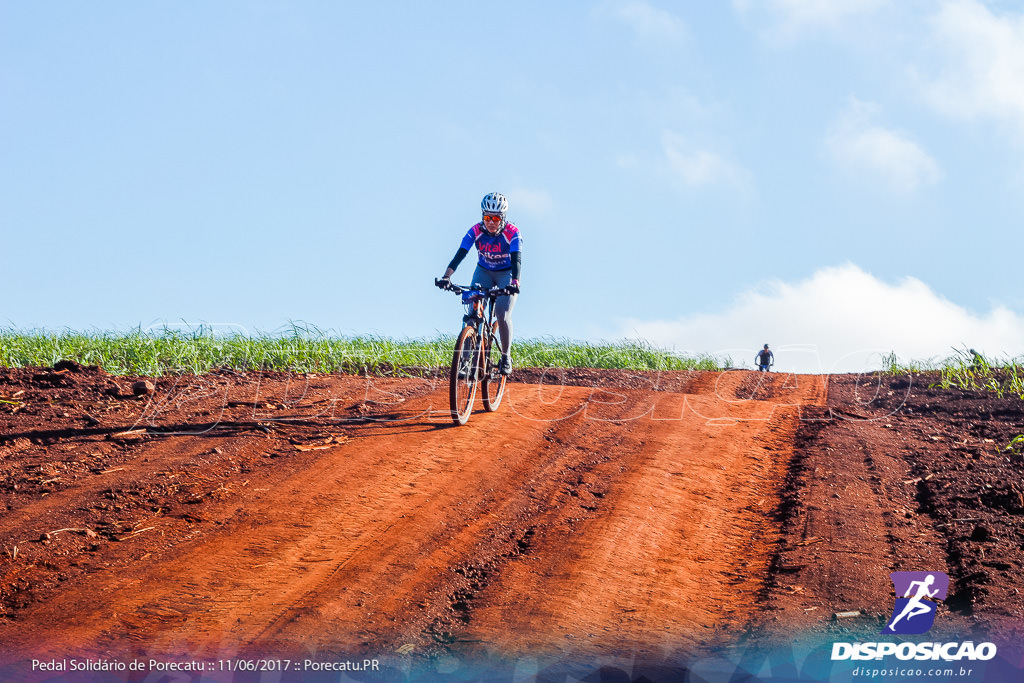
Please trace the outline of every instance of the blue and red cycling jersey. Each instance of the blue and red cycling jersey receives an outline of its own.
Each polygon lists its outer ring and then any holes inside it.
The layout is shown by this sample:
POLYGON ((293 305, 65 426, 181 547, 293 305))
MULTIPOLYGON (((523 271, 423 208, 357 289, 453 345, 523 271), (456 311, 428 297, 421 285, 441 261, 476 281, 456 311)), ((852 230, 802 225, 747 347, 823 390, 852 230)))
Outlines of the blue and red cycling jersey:
POLYGON ((484 229, 482 223, 478 223, 471 227, 463 239, 460 248, 468 251, 474 244, 478 251, 478 262, 480 266, 488 270, 496 271, 512 269, 513 264, 511 253, 521 251, 521 238, 518 227, 511 223, 506 223, 505 228, 496 235, 492 236, 484 229))

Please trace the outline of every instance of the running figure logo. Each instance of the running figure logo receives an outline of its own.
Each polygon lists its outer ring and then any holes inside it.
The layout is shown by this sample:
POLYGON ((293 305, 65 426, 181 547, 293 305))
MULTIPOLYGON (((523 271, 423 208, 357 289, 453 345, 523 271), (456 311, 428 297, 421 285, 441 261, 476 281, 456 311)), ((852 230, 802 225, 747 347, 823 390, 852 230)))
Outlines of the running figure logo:
POLYGON ((891 576, 897 596, 892 618, 883 630, 882 634, 923 634, 933 626, 936 610, 935 599, 944 600, 948 593, 949 577, 943 572, 893 572, 891 576))

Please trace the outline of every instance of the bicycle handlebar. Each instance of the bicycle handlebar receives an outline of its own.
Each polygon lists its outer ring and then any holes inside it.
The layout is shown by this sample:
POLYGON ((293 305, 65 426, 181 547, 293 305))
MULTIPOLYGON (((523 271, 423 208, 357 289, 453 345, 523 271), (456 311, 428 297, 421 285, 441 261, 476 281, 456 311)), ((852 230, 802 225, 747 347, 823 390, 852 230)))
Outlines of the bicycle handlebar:
MULTIPOLYGON (((447 285, 442 288, 460 295, 464 291, 477 291, 489 297, 495 297, 513 294, 505 288, 493 287, 495 288, 487 289, 479 285, 458 285, 449 281, 447 285)), ((440 287, 441 283, 440 279, 435 278, 435 286, 440 287)))

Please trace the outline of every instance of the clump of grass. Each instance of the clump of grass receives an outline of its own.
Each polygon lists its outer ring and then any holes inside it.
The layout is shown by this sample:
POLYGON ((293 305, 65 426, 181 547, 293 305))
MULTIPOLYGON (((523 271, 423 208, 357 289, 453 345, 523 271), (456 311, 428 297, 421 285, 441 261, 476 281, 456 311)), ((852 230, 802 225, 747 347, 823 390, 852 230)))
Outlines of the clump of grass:
POLYGON ((903 362, 898 357, 894 351, 889 354, 882 357, 883 374, 893 375, 918 374, 931 371, 936 371, 941 369, 942 365, 933 361, 912 360, 903 362))
MULTIPOLYGON (((203 326, 187 330, 165 327, 156 331, 137 328, 126 333, 58 331, 0 329, 0 367, 51 366, 63 359, 102 367, 111 374, 157 376, 170 373, 202 374, 221 367, 238 371, 278 370, 296 372, 326 372, 427 375, 449 364, 454 337, 441 335, 433 339, 395 339, 379 336, 334 336, 311 325, 293 324, 282 333, 253 336, 238 334, 223 335, 203 326)), ((643 343, 630 341, 600 344, 561 340, 517 340, 514 350, 518 367, 583 367, 646 370, 719 370, 719 362, 711 356, 685 357, 643 343)))
POLYGON ((983 357, 968 351, 958 351, 958 355, 947 360, 941 369, 940 380, 936 385, 945 388, 956 388, 968 390, 982 390, 994 393, 1000 398, 1010 395, 1024 399, 1024 359, 1012 359, 1000 362, 991 362, 983 357))

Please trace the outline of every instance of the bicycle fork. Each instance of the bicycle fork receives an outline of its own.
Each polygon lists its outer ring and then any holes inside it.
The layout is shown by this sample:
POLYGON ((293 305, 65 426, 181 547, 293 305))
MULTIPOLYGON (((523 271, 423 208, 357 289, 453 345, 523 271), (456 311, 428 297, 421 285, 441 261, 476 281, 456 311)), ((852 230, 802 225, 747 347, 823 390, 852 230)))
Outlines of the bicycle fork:
POLYGON ((472 349, 463 348, 459 372, 460 378, 464 378, 474 383, 484 380, 483 374, 487 370, 483 367, 485 363, 482 357, 483 353, 483 339, 481 335, 481 329, 477 328, 477 342, 472 349))

